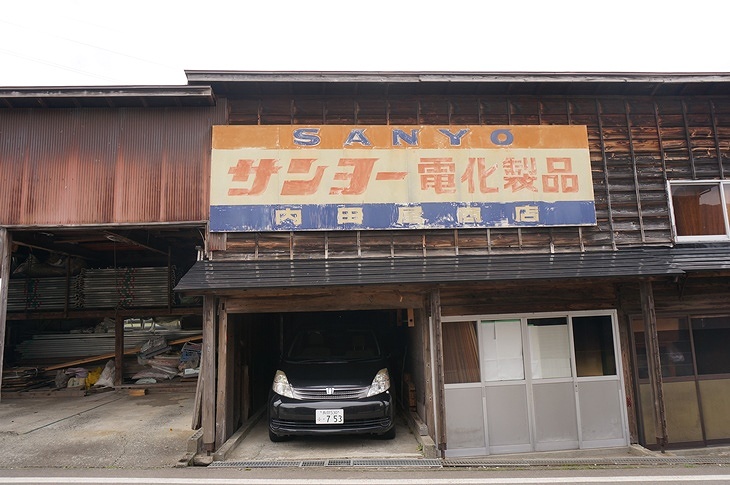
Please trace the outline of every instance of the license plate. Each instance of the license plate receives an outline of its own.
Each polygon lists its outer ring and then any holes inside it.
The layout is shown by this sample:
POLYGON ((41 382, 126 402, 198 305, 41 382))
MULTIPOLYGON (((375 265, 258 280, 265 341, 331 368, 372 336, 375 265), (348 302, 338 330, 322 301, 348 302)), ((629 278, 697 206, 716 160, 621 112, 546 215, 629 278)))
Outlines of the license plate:
POLYGON ((344 421, 344 414, 343 409, 327 409, 325 410, 316 410, 315 415, 315 424, 342 424, 344 421))

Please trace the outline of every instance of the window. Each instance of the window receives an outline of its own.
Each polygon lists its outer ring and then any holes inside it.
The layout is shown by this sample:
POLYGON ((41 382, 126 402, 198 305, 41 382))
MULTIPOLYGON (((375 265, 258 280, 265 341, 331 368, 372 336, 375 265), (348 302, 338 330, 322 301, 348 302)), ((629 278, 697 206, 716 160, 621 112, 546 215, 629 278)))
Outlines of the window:
MULTIPOLYGON (((662 376, 666 378, 688 376, 694 375, 689 325, 687 318, 657 317, 656 323, 662 376)), ((648 366, 645 340, 644 323, 642 319, 633 319, 632 325, 638 362, 637 366, 640 380, 648 378, 648 366)))
POLYGON ((704 182, 670 182, 669 188, 675 234, 677 242, 692 242, 730 239, 730 226, 728 222, 728 204, 730 200, 730 183, 702 181, 704 182))
POLYGON ((480 382, 478 342, 475 322, 449 322, 443 324, 442 329, 444 380, 445 384, 480 382))
POLYGON ((521 321, 517 319, 512 320, 484 320, 480 323, 482 327, 484 356, 483 357, 483 380, 490 381, 522 380, 525 376, 524 371, 522 347, 521 321))
POLYGON ((563 317, 549 318, 528 319, 528 332, 530 343, 532 374, 533 378, 538 379, 571 377, 570 352, 568 326, 567 318, 563 317))
POLYGON ((610 316, 589 316, 585 317, 574 317, 572 320, 577 377, 616 375, 617 371, 614 350, 612 323, 610 316))
POLYGON ((730 316, 718 316, 716 317, 698 317, 691 320, 698 374, 702 375, 715 374, 730 374, 730 355, 728 351, 728 344, 730 340, 730 316))

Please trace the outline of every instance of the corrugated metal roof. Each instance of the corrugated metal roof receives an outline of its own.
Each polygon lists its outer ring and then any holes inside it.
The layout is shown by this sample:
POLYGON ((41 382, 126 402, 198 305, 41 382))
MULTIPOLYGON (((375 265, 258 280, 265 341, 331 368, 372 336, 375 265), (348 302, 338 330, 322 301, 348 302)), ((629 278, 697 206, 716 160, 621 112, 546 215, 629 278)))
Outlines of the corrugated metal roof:
POLYGON ((730 270, 730 247, 726 246, 711 246, 678 247, 671 250, 670 255, 670 261, 672 266, 681 270, 687 273, 698 271, 713 271, 730 270))
POLYGON ((381 94, 442 95, 449 94, 512 95, 635 95, 640 96, 725 95, 730 78, 730 73, 601 73, 579 72, 362 72, 274 71, 207 71, 187 70, 186 74, 189 84, 212 86, 216 94, 229 95, 305 94, 327 95, 332 94, 381 94))
POLYGON ((680 275, 690 271, 730 269, 730 247, 690 247, 686 248, 650 248, 600 252, 436 257, 420 258, 380 258, 299 260, 198 261, 174 289, 182 292, 199 292, 242 289, 385 284, 429 284, 486 281, 655 276, 666 275, 680 275))
POLYGON ((108 108, 129 107, 169 107, 173 106, 184 107, 215 106, 215 97, 211 88, 207 86, 123 86, 121 87, 6 87, 0 88, 0 108, 55 108, 104 107, 108 108))

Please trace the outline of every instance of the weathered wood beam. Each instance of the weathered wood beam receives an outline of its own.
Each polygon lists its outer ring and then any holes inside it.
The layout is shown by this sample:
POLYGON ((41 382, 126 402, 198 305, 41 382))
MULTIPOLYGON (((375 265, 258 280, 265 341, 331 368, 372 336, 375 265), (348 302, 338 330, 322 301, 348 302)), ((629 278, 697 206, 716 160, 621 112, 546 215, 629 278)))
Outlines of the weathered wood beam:
POLYGON ((636 397, 634 393, 634 376, 631 364, 631 350, 630 341, 632 337, 630 319, 623 313, 619 313, 618 320, 619 338, 621 350, 621 357, 625 391, 626 395, 630 442, 633 443, 637 442, 638 435, 636 397))
POLYGON ((648 372, 653 397, 656 440, 663 454, 668 441, 665 406, 663 392, 663 384, 661 370, 660 353, 657 329, 655 308, 652 285, 651 281, 645 279, 640 282, 640 294, 646 341, 648 372))
POLYGON ((423 307, 423 294, 408 291, 405 287, 401 290, 376 291, 357 288, 350 290, 344 288, 321 290, 310 293, 291 295, 285 291, 265 292, 247 292, 238 298, 229 298, 227 307, 228 313, 263 313, 287 311, 319 311, 323 309, 335 311, 341 310, 382 309, 402 309, 423 307), (282 299, 286 299, 286 309, 282 304, 282 299))
POLYGON ((18 245, 49 252, 56 253, 92 261, 98 261, 103 259, 104 255, 97 251, 88 250, 74 244, 56 242, 53 237, 47 236, 35 232, 33 233, 25 233, 21 236, 15 236, 14 243, 18 245))
POLYGON ((429 436, 436 442, 437 441, 434 408, 433 377, 431 335, 428 314, 425 308, 417 309, 415 313, 416 317, 417 327, 421 334, 422 355, 424 368, 424 381, 425 409, 423 418, 427 426, 429 432, 429 436))
POLYGON ((216 297, 206 296, 204 300, 203 323, 203 344, 201 373, 203 380, 202 413, 203 441, 203 450, 209 453, 215 451, 216 435, 216 323, 216 297))
POLYGON ((443 362, 442 328, 441 313, 440 309, 441 305, 440 293, 438 289, 434 289, 431 294, 430 299, 431 321, 433 329, 433 344, 432 348, 435 358, 435 368, 436 388, 435 405, 437 421, 438 439, 438 445, 443 457, 445 454, 447 439, 445 409, 445 386, 443 362))
POLYGON ((115 324, 114 328, 115 334, 115 352, 114 356, 115 366, 114 386, 122 386, 124 356, 125 352, 124 341, 124 317, 117 313, 115 313, 114 320, 115 324))
POLYGON ((10 267, 12 238, 8 230, 0 227, 0 387, 2 384, 2 376, 4 357, 7 307, 8 297, 8 291, 10 272, 10 267))
POLYGON ((234 349, 233 326, 229 321, 225 300, 220 301, 218 316, 218 366, 216 408, 216 449, 220 448, 233 433, 233 407, 232 403, 233 393, 233 377, 235 369, 233 367, 234 349))
POLYGON ((169 254, 169 246, 163 244, 157 241, 149 240, 149 236, 145 242, 140 241, 143 235, 131 232, 127 234, 123 234, 120 232, 105 231, 104 234, 106 238, 112 241, 131 245, 160 254, 167 255, 169 254))

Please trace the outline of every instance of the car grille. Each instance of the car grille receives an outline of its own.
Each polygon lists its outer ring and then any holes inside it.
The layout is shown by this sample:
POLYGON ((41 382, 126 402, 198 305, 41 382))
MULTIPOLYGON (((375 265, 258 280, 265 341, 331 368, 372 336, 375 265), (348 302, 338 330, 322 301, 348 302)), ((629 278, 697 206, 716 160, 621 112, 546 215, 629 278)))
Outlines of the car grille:
POLYGON ((293 391, 295 398, 305 400, 341 400, 358 399, 367 397, 368 387, 348 387, 350 388, 294 388, 293 391), (328 393, 328 389, 332 392, 328 393))
MULTIPOLYGON (((305 430, 314 430, 337 429, 343 427, 343 424, 329 425, 315 424, 313 421, 311 422, 292 420, 284 420, 272 418, 270 422, 273 427, 277 428, 281 428, 305 430)), ((344 423, 345 427, 350 427, 364 429, 377 429, 389 427, 391 423, 391 418, 379 418, 375 419, 356 419, 352 420, 346 419, 344 423)))

